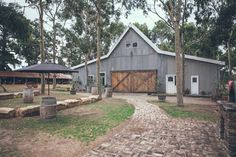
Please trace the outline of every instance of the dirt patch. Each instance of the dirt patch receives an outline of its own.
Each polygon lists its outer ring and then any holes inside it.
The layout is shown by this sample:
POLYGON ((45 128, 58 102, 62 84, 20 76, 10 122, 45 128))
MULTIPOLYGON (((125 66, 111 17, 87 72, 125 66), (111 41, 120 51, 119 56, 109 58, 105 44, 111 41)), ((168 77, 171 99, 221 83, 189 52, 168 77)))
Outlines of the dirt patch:
POLYGON ((5 129, 1 129, 0 134, 0 156, 9 157, 15 156, 26 157, 32 156, 35 157, 43 157, 47 156, 54 157, 70 157, 81 156, 98 145, 108 140, 115 134, 121 131, 124 127, 128 125, 129 119, 115 128, 111 129, 105 136, 98 137, 96 140, 89 143, 79 141, 74 139, 58 137, 50 134, 38 131, 36 132, 29 131, 17 132, 10 130, 5 129))

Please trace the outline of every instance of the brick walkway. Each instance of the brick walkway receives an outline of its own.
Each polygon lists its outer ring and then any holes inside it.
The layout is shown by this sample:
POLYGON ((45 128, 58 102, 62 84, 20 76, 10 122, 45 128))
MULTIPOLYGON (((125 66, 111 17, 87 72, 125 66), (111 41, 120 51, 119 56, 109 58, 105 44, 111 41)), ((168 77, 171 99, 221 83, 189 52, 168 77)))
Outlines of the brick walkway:
POLYGON ((146 157, 214 157, 223 157, 225 156, 223 148, 219 142, 216 136, 215 130, 215 126, 212 124, 190 120, 173 119, 168 117, 155 105, 148 103, 143 99, 136 96, 137 97, 126 97, 127 101, 135 106, 135 112, 132 118, 127 126, 123 128, 123 130, 115 135, 107 141, 96 147, 83 156, 86 157, 146 157))

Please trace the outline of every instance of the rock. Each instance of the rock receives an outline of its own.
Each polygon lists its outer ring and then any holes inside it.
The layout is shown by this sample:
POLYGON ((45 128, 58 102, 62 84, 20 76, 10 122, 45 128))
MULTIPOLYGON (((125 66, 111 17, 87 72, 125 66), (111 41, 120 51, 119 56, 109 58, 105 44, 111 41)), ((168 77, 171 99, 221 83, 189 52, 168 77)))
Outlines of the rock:
POLYGON ((88 98, 84 97, 86 98, 81 98, 82 104, 83 105, 87 104, 92 103, 92 98, 88 98))
POLYGON ((90 96, 87 98, 92 99, 93 102, 96 101, 100 100, 99 95, 94 95, 90 96))
POLYGON ((14 97, 17 98, 22 98, 23 97, 23 93, 21 92, 16 92, 15 94, 14 92, 14 97))
POLYGON ((66 102, 62 101, 58 101, 57 104, 57 111, 66 109, 68 106, 66 102))
POLYGON ((34 96, 39 96, 40 95, 40 91, 38 90, 34 90, 34 96))
POLYGON ((74 106, 79 106, 81 104, 81 100, 79 99, 68 99, 64 101, 66 104, 67 108, 76 107, 74 106))
POLYGON ((0 118, 10 118, 15 117, 16 111, 14 108, 1 107, 0 110, 0 118))
POLYGON ((32 106, 23 107, 18 109, 17 108, 16 115, 17 116, 23 117, 28 116, 39 115, 39 113, 40 105, 34 105, 32 106))
POLYGON ((12 93, 0 93, 0 100, 13 99, 14 98, 14 94, 12 93))

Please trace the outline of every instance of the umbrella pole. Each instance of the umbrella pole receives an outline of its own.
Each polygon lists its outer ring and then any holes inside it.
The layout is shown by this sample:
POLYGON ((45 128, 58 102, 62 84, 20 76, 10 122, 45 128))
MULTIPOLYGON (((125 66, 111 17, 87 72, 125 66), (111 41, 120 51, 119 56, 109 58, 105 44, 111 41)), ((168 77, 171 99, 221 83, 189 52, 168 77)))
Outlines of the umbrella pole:
POLYGON ((50 90, 49 77, 49 72, 48 74, 48 97, 50 94, 50 90))

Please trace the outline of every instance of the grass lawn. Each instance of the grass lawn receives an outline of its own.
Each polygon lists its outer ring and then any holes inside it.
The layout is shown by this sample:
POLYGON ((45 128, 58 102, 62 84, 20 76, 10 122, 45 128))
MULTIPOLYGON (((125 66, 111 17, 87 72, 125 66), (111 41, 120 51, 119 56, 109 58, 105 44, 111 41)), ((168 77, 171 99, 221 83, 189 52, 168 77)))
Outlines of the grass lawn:
MULTIPOLYGON (((25 103, 23 102, 23 98, 17 98, 4 100, 0 100, 0 107, 11 107, 15 108, 27 106, 32 105, 40 105, 41 101, 41 98, 45 96, 48 96, 46 95, 42 95, 38 96, 35 96, 34 98, 34 102, 32 103, 25 103)), ((67 99, 75 99, 80 97, 77 95, 72 95, 68 92, 51 91, 50 94, 50 96, 53 96, 57 98, 57 101, 59 101, 67 99)))
POLYGON ((88 105, 84 105, 77 107, 65 110, 59 112, 57 118, 52 120, 44 121, 40 120, 39 117, 35 117, 8 119, 0 119, 0 128, 8 129, 15 132, 20 133, 24 132, 31 133, 36 133, 39 131, 67 138, 71 138, 76 139, 80 141, 87 142, 95 140, 99 136, 103 135, 110 129, 116 126, 122 122, 130 117, 134 113, 134 108, 123 100, 115 99, 107 99, 88 105))
POLYGON ((192 104, 185 104, 185 106, 183 107, 177 107, 176 104, 166 102, 150 101, 152 102, 149 102, 157 105, 162 109, 169 115, 172 117, 177 118, 190 118, 205 121, 215 122, 217 121, 217 117, 216 106, 210 105, 192 104))

